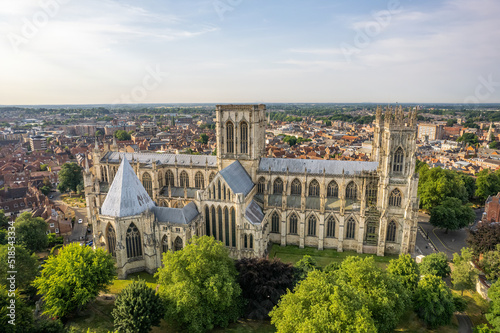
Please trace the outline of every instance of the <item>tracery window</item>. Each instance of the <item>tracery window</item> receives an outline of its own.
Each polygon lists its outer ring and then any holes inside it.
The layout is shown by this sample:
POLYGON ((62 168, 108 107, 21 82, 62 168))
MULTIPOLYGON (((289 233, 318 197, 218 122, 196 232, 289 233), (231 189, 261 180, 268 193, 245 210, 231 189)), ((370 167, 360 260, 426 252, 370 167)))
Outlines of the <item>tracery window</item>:
POLYGON ((282 195, 283 191, 283 180, 282 182, 281 178, 276 178, 273 185, 273 194, 278 195, 282 195))
POLYGON ((335 181, 331 181, 328 185, 327 190, 327 197, 339 198, 338 197, 338 185, 335 181))
POLYGON ((391 221, 388 225, 387 230, 386 241, 389 242, 395 242, 396 240, 396 223, 393 221, 391 221))
POLYGON ((369 181, 367 185, 366 192, 366 202, 367 206, 372 206, 376 205, 377 201, 377 191, 378 193, 377 184, 375 181, 369 181))
POLYGON ((180 187, 189 187, 189 177, 186 171, 182 171, 180 175, 180 187))
POLYGON ((140 233, 138 229, 134 223, 131 223, 128 228, 126 234, 126 240, 127 258, 134 258, 141 257, 142 255, 142 247, 140 233))
POLYGON ((394 155, 393 164, 393 171, 398 173, 402 173, 403 172, 404 160, 404 152, 402 148, 400 146, 396 151, 394 155))
POLYGON ((264 194, 265 189, 266 185, 266 182, 264 177, 260 177, 258 181, 258 185, 257 192, 259 194, 264 194))
POLYGON ((357 199, 357 185, 352 181, 347 185, 346 190, 346 199, 355 200, 357 199))
POLYGON ((226 131, 227 131, 226 135, 227 139, 227 153, 234 153, 234 126, 232 122, 227 122, 226 127, 226 131))
POLYGON ((302 188, 302 184, 301 183, 298 179, 294 179, 292 182, 291 187, 291 195, 301 195, 302 188))
POLYGON ((317 220, 315 216, 316 215, 311 215, 308 220, 308 236, 316 236, 316 224, 317 220))
POLYGON ((166 186, 169 186, 169 184, 172 188, 174 185, 174 175, 172 171, 171 170, 167 170, 165 176, 166 182, 166 186))
POLYGON ((296 214, 294 213, 290 216, 289 221, 289 233, 292 234, 297 234, 297 229, 298 219, 296 214))
POLYGON ((279 215, 277 212, 274 212, 272 216, 272 225, 271 232, 274 233, 279 233, 280 216, 279 215))
POLYGON ((146 191, 151 198, 152 196, 152 179, 150 174, 146 172, 143 174, 142 181, 143 185, 146 191))
POLYGON ((246 122, 242 122, 240 125, 241 143, 241 153, 247 154, 248 152, 248 125, 246 122))
POLYGON ((355 232, 356 224, 355 220, 351 217, 348 221, 346 227, 346 239, 354 239, 355 237, 355 232))
POLYGON ((195 187, 199 189, 205 188, 204 187, 204 178, 203 174, 200 171, 195 174, 195 187))
POLYGON ((399 189, 394 189, 391 193, 389 197, 389 206, 400 207, 401 207, 402 197, 402 195, 399 189))
POLYGON ((320 186, 317 180, 312 180, 309 185, 309 196, 315 197, 319 197, 320 191, 320 186))
POLYGON ((327 222, 327 226, 326 237, 335 237, 335 218, 332 216, 330 216, 327 222))

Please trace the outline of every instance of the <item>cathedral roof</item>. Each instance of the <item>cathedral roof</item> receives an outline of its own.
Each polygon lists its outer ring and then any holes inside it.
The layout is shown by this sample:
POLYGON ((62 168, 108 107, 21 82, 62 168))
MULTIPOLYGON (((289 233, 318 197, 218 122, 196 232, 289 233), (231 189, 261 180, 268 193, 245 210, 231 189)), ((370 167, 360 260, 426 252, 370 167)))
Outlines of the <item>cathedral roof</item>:
POLYGON ((101 215, 120 217, 138 215, 147 210, 155 206, 155 204, 150 197, 134 172, 127 159, 123 159, 112 183, 109 189, 101 209, 101 215))
POLYGON ((376 171, 378 166, 378 162, 352 161, 328 160, 315 160, 293 159, 271 158, 261 158, 259 165, 259 171, 264 172, 277 172, 304 173, 306 169, 309 174, 322 174, 325 169, 325 174, 335 175, 339 175, 343 173, 347 175, 358 174, 364 171, 376 171))
POLYGON ((153 208, 157 221, 162 222, 167 222, 181 224, 187 224, 191 222, 195 217, 199 215, 196 205, 192 202, 182 208, 157 207, 153 208))
POLYGON ((242 193, 246 196, 252 189, 254 185, 250 177, 239 161, 235 161, 230 165, 220 171, 221 176, 223 177, 225 181, 231 189, 233 193, 242 193))
POLYGON ((245 218, 250 222, 253 224, 257 224, 261 223, 263 219, 265 214, 263 212, 260 206, 253 200, 252 200, 245 210, 245 218))
POLYGON ((133 153, 113 152, 109 152, 100 160, 103 162, 107 161, 114 162, 118 162, 122 159, 126 158, 130 161, 138 161, 143 164, 147 164, 151 165, 155 161, 159 165, 170 165, 174 166, 177 162, 177 166, 190 166, 192 161, 193 166, 203 166, 215 167, 217 164, 217 156, 199 155, 169 154, 147 153, 133 153))

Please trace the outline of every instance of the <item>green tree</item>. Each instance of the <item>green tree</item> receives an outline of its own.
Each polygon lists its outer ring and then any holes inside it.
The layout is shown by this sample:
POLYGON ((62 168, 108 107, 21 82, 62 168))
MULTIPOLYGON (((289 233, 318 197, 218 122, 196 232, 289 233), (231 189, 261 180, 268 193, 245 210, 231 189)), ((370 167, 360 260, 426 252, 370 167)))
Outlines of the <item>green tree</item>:
POLYGON ((497 149, 498 147, 498 143, 497 141, 493 141, 489 143, 488 146, 491 149, 497 149))
POLYGON ((40 164, 40 170, 43 171, 47 171, 48 164, 40 164))
POLYGON ((347 284, 338 284, 336 275, 316 270, 310 273, 305 280, 301 281, 292 292, 290 291, 282 297, 278 305, 270 314, 272 324, 276 326, 278 333, 306 332, 332 332, 336 333, 351 332, 367 333, 377 332, 377 328, 364 299, 355 288, 347 284))
POLYGON ((290 136, 286 135, 282 140, 283 140, 283 142, 287 143, 291 146, 294 146, 297 142, 297 138, 294 136, 290 136))
POLYGON ((474 326, 473 331, 473 333, 494 333, 494 331, 493 330, 489 328, 487 324, 481 324, 483 325, 478 325, 474 326))
POLYGON ((8 240, 8 234, 7 230, 1 229, 0 230, 0 245, 4 245, 7 244, 8 240))
POLYGON ((484 169, 477 174, 475 195, 479 199, 484 202, 490 195, 496 195, 500 190, 500 178, 497 172, 493 172, 488 169, 484 169))
POLYGON ((46 186, 42 186, 40 189, 40 190, 43 194, 47 196, 50 192, 51 191, 51 187, 46 186))
POLYGON ((500 282, 494 282, 488 291, 488 296, 491 300, 489 310, 487 314, 485 315, 487 320, 497 333, 500 331, 500 282))
POLYGON ((84 307, 102 291, 105 291, 112 282, 115 276, 115 270, 114 261, 111 255, 107 251, 100 249, 95 250, 88 246, 81 246, 77 243, 73 243, 62 248, 57 256, 50 256, 43 266, 41 276, 37 277, 33 284, 38 289, 38 293, 43 295, 45 311, 46 314, 52 317, 64 317, 76 310, 84 307))
POLYGON ((229 256, 228 251, 222 243, 209 236, 193 237, 185 248, 179 251, 163 253, 163 265, 156 274, 160 287, 160 294, 166 303, 166 319, 177 323, 185 327, 191 332, 201 332, 209 330, 216 326, 226 327, 230 321, 236 321, 240 314, 242 302, 241 295, 241 289, 237 282, 237 272, 233 261, 229 256))
POLYGON ((7 228, 9 227, 9 223, 10 219, 5 215, 4 210, 0 210, 0 228, 8 229, 7 228))
POLYGON ((69 189, 73 192, 77 192, 78 185, 83 184, 83 179, 82 168, 76 163, 72 162, 70 163, 66 163, 62 166, 61 170, 58 175, 59 183, 58 187, 59 191, 64 192, 69 189))
POLYGON ((470 230, 466 241, 476 256, 478 256, 486 252, 496 250, 496 245, 500 243, 500 224, 496 223, 489 223, 479 222, 475 228, 470 230))
POLYGON ((117 331, 126 333, 145 332, 149 332, 153 326, 158 326, 165 313, 164 305, 159 295, 142 280, 138 280, 133 282, 123 289, 117 297, 115 303, 112 313, 114 320, 114 326, 117 331))
POLYGON ((472 133, 465 133, 457 139, 457 142, 462 142, 465 144, 475 145, 479 144, 479 141, 478 136, 472 133))
POLYGON ((463 205, 459 199, 451 197, 445 199, 440 205, 433 207, 430 211, 430 223, 434 226, 446 229, 446 234, 450 230, 456 230, 461 229, 473 223, 475 219, 475 214, 472 208, 467 205, 463 205))
POLYGON ((437 253, 433 253, 425 257, 419 265, 420 275, 435 275, 440 277, 445 278, 449 276, 451 272, 451 270, 448 264, 448 259, 445 253, 441 252, 437 253))
POLYGON ((420 167, 419 169, 420 177, 418 187, 418 192, 420 199, 421 207, 426 210, 430 210, 439 205, 447 198, 452 197, 459 199, 466 204, 468 195, 463 181, 457 172, 440 168, 433 168, 429 169, 425 167, 420 167))
POLYGON ((100 130, 98 130, 95 132, 95 136, 98 137, 102 136, 103 134, 104 133, 100 130))
POLYGON ((484 271, 487 279, 493 282, 497 281, 500 277, 500 244, 496 244, 496 249, 492 251, 488 251, 484 253, 482 258, 480 261, 480 266, 484 271))
POLYGON ((9 291, 2 285, 0 285, 0 332, 7 333, 20 333, 31 332, 33 325, 33 317, 31 309, 17 293, 13 293, 9 291), (12 311, 12 306, 11 299, 15 299, 15 305, 12 311))
POLYGON ((327 126, 332 126, 332 122, 330 120, 326 120, 325 122, 324 120, 324 124, 327 126))
POLYGON ((388 273, 398 278, 404 287, 411 293, 413 293, 417 287, 420 276, 420 272, 417 264, 410 254, 400 254, 398 259, 392 259, 386 269, 388 273))
POLYGON ((25 248, 32 252, 40 251, 47 248, 48 244, 48 239, 47 232, 48 228, 46 223, 43 218, 37 217, 38 218, 33 218, 30 212, 25 212, 16 218, 15 224, 16 232, 16 239, 17 243, 27 247, 25 248))
POLYGON ((315 259, 308 255, 304 255, 302 259, 301 259, 295 264, 296 272, 296 280, 297 282, 303 280, 307 277, 308 273, 316 269, 317 269, 317 264, 315 260, 315 259))
POLYGON ((213 153, 210 155, 215 156, 217 155, 217 148, 215 148, 212 152, 213 153))
POLYGON ((476 181, 474 178, 467 174, 463 173, 459 173, 459 175, 463 182, 467 192, 468 197, 468 201, 472 201, 475 195, 476 187, 476 181))
POLYGON ((197 141, 203 144, 207 144, 209 139, 208 135, 204 133, 202 133, 201 135, 200 133, 200 137, 197 141))
POLYGON ((436 328, 436 327, 449 324, 455 310, 453 297, 451 292, 442 279, 438 276, 427 274, 419 282, 415 295, 414 307, 417 314, 430 328, 436 328))
POLYGON ((471 264, 473 257, 472 251, 467 248, 462 248, 460 256, 457 252, 453 254, 453 269, 451 273, 451 277, 454 288, 461 291, 461 295, 463 296, 463 290, 474 290, 475 288, 477 276, 478 272, 471 264))
POLYGON ((16 245, 13 246, 9 245, 2 245, 0 248, 0 284, 8 285, 11 282, 6 278, 10 275, 6 272, 14 270, 17 272, 15 281, 16 287, 23 289, 29 286, 36 276, 38 272, 38 257, 34 254, 32 254, 22 246, 16 245), (13 256, 15 261, 12 261, 12 254, 13 256), (14 269, 9 265, 14 265, 14 269))
POLYGON ((114 132, 114 136, 117 140, 122 141, 130 140, 131 138, 131 136, 127 131, 123 130, 118 130, 114 132))

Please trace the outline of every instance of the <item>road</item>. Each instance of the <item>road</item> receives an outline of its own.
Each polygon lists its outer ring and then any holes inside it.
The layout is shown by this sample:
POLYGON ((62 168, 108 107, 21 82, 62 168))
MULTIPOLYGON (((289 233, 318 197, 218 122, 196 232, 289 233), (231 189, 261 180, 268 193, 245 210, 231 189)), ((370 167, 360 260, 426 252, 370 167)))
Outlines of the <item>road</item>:
MULTIPOLYGON (((88 227, 88 223, 86 213, 86 208, 71 207, 75 213, 75 223, 73 227, 72 233, 69 237, 69 242, 80 242, 84 241, 85 242, 88 237, 87 229, 88 227), (83 220, 83 223, 79 224, 78 222, 79 218, 83 220)), ((57 203, 61 204, 65 203, 59 199, 60 194, 61 193, 57 192, 52 195, 54 196, 52 200, 57 203)))
POLYGON ((458 333, 472 333, 473 331, 473 327, 472 323, 470 319, 467 315, 463 314, 457 314, 459 313, 455 314, 455 315, 457 319, 459 327, 458 329, 458 333))

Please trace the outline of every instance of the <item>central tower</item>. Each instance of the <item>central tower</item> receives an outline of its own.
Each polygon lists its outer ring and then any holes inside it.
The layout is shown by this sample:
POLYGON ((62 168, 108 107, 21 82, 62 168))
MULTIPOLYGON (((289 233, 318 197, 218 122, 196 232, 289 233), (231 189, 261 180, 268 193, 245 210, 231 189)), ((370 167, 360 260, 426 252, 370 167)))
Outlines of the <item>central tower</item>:
POLYGON ((236 160, 240 162, 254 181, 256 180, 256 171, 258 168, 259 159, 265 154, 265 127, 266 121, 265 117, 266 109, 265 105, 262 104, 258 105, 216 105, 216 125, 218 166, 220 170, 228 166, 236 160))

